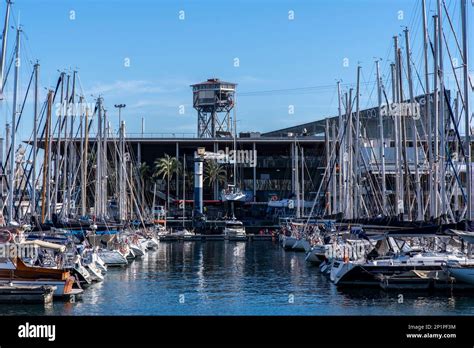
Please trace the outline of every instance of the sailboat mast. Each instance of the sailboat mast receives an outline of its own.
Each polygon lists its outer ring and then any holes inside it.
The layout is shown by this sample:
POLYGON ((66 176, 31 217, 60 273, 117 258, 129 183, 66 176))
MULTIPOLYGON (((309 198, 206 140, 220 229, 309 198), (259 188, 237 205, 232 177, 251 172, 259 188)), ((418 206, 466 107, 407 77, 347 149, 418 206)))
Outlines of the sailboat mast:
POLYGON ((338 107, 338 133, 337 140, 339 143, 338 159, 339 169, 339 176, 338 180, 339 188, 339 197, 338 212, 342 213, 343 211, 342 196, 343 198, 343 167, 344 165, 343 158, 345 146, 343 144, 343 131, 344 125, 343 127, 342 106, 342 99, 340 85, 340 80, 337 83, 338 107))
POLYGON ((444 93, 444 76, 443 53, 443 18, 441 6, 441 1, 437 0, 438 14, 438 41, 439 67, 438 71, 439 75, 440 91, 439 90, 440 98, 439 120, 440 140, 440 156, 439 161, 440 183, 441 207, 441 215, 447 217, 447 203, 446 188, 445 169, 446 147, 445 140, 446 126, 445 107, 446 103, 444 93))
POLYGON ((52 112, 53 92, 51 91, 48 97, 48 115, 47 120, 48 124, 47 128, 48 132, 48 139, 50 144, 47 149, 47 164, 44 168, 46 171, 46 216, 48 220, 51 220, 51 172, 52 150, 51 138, 52 134, 52 112))
MULTIPOLYGON (((61 168, 62 162, 65 157, 61 155, 62 141, 62 127, 63 123, 62 116, 63 109, 62 104, 58 114, 58 133, 57 133, 55 163, 55 174, 53 199, 52 203, 55 211, 57 205, 61 183, 60 184, 61 178, 61 168)), ((63 71, 60 76, 61 89, 60 96, 60 100, 63 104, 64 90, 64 78, 65 74, 63 71)))
POLYGON ((434 216, 436 219, 439 215, 439 206, 438 202, 439 186, 439 106, 438 102, 439 102, 438 80, 439 76, 438 71, 438 46, 439 42, 438 37, 438 15, 433 16, 434 46, 434 72, 433 77, 434 81, 433 85, 433 89, 434 97, 433 95, 434 118, 434 186, 434 216))
POLYGON ((102 99, 100 96, 97 101, 98 127, 98 131, 96 137, 96 176, 95 199, 95 213, 98 218, 102 218, 102 213, 101 206, 102 208, 101 198, 102 166, 101 160, 102 154, 102 144, 101 140, 102 134, 102 99))
POLYGON ((359 201, 360 197, 359 184, 359 176, 360 172, 359 168, 360 136, 360 78, 361 66, 358 66, 357 71, 356 102, 356 117, 355 121, 356 125, 355 136, 355 157, 354 162, 355 164, 353 169, 354 173, 355 183, 353 188, 354 196, 354 216, 359 216, 359 201))
POLYGON ((68 106, 69 94, 69 87, 70 77, 71 76, 67 75, 66 90, 65 98, 63 101, 65 108, 65 114, 63 115, 64 121, 63 119, 64 127, 64 134, 63 151, 64 153, 62 163, 63 168, 62 169, 62 180, 63 184, 62 191, 62 205, 61 214, 64 219, 66 212, 65 208, 67 204, 68 180, 67 182, 68 172, 67 173, 68 165, 68 160, 69 162, 68 151, 69 146, 68 139, 68 128, 69 110, 68 106))
POLYGON ((119 217, 120 221, 124 221, 125 201, 125 191, 126 185, 125 187, 124 168, 124 121, 121 121, 120 127, 119 148, 119 169, 118 173, 119 177, 119 217))
MULTIPOLYGON (((423 221, 423 210, 421 188, 419 169, 418 143, 417 134, 417 128, 416 115, 412 114, 412 138, 414 154, 415 183, 417 210, 416 221, 423 221)), ((411 63, 411 56, 409 36, 409 31, 407 27, 404 32, 405 32, 405 40, 406 50, 407 68, 409 91, 410 103, 414 104, 415 102, 414 98, 413 85, 411 63)))
POLYGON ((236 140, 237 134, 237 130, 236 109, 236 100, 237 96, 235 94, 234 98, 233 117, 233 128, 234 134, 233 139, 234 157, 233 174, 233 178, 234 190, 235 190, 237 182, 236 178, 237 176, 237 145, 236 140))
POLYGON ((301 211, 301 215, 304 216, 304 201, 305 197, 304 193, 305 179, 304 168, 305 164, 304 157, 304 150, 302 146, 300 146, 301 154, 301 202, 300 207, 301 211))
POLYGON ((379 59, 375 63, 376 65, 377 93, 378 101, 378 115, 380 143, 379 152, 379 156, 381 164, 382 178, 381 188, 382 204, 382 212, 384 216, 387 216, 387 207, 386 184, 385 156, 385 147, 384 128, 384 124, 381 110, 382 104, 382 83, 380 75, 379 59))
POLYGON ((44 151, 43 172, 42 189, 41 212, 41 222, 44 223, 46 218, 50 219, 50 211, 49 200, 47 200, 47 187, 49 186, 48 179, 49 166, 48 159, 49 161, 48 151, 50 144, 50 125, 52 98, 52 91, 49 91, 47 98, 47 113, 46 117, 44 137, 45 147, 44 151))
POLYGON ((13 107, 11 127, 11 138, 10 151, 9 186, 10 192, 8 196, 8 206, 9 220, 14 222, 14 209, 15 181, 14 183, 15 171, 15 159, 16 137, 16 128, 18 108, 18 104, 19 80, 20 58, 20 37, 21 29, 18 25, 16 33, 15 63, 14 97, 13 95, 13 107))
MULTIPOLYGON (((330 138, 329 125, 329 121, 326 117, 325 122, 325 133, 324 131, 325 139, 325 148, 326 166, 328 172, 331 167, 330 150, 330 138)), ((330 173, 327 177, 325 198, 327 210, 327 214, 330 215, 332 214, 333 207, 331 203, 331 195, 330 188, 332 187, 331 184, 334 180, 334 178, 330 173)))
POLYGON ((4 77, 5 67, 6 53, 7 43, 9 24, 9 19, 11 3, 11 0, 7 0, 7 4, 4 25, 2 39, 2 50, 0 66, 0 99, 3 99, 4 77))
POLYGON ((336 180, 337 176, 336 167, 336 163, 335 159, 336 153, 337 140, 336 129, 336 123, 334 120, 332 123, 331 121, 332 137, 332 150, 331 152, 334 157, 334 159, 331 155, 332 171, 332 177, 331 181, 332 189, 332 214, 336 214, 337 212, 337 184, 336 180))
POLYGON ((472 184, 471 152, 470 116, 469 101, 469 91, 468 82, 469 78, 468 59, 468 49, 467 26, 468 17, 467 13, 466 4, 467 0, 462 0, 461 3, 462 30, 463 48, 463 81, 465 124, 465 149, 464 147, 465 155, 466 172, 467 192, 467 218, 470 222, 473 218, 473 209, 472 184))
POLYGON ((348 132, 345 133, 348 134, 348 144, 347 148, 348 160, 347 179, 348 183, 347 188, 347 193, 348 205, 346 206, 348 217, 347 215, 348 220, 353 218, 353 205, 354 201, 353 192, 353 156, 353 128, 352 105, 352 95, 354 89, 350 88, 346 104, 347 108, 347 112, 348 132))
POLYGON ((344 184, 343 192, 344 202, 343 206, 344 218, 348 218, 349 195, 348 188, 349 163, 348 142, 349 144, 348 138, 350 138, 350 131, 349 110, 348 112, 349 104, 348 93, 346 92, 344 93, 345 105, 345 112, 344 121, 346 130, 344 138, 344 150, 342 162, 343 162, 343 186, 344 184))
POLYGON ((72 192, 74 185, 73 179, 76 166, 76 145, 74 139, 74 132, 75 110, 77 109, 75 106, 75 93, 76 75, 76 71, 73 72, 71 94, 67 104, 72 103, 73 106, 71 114, 69 115, 70 119, 69 142, 69 157, 67 162, 68 166, 67 188, 66 213, 67 214, 71 213, 72 205, 72 192))
POLYGON ((32 185, 31 203, 30 210, 32 216, 36 216, 36 176, 37 156, 38 140, 37 136, 38 132, 38 120, 39 102, 39 98, 38 96, 39 92, 38 88, 39 80, 39 70, 40 66, 37 62, 34 66, 35 76, 34 106, 34 112, 33 135, 33 149, 32 172, 32 185))
POLYGON ((183 154, 183 200, 182 204, 183 220, 183 230, 185 227, 185 203, 186 197, 185 193, 186 181, 186 156, 187 155, 183 154))
POLYGON ((294 154, 293 154, 295 162, 294 161, 295 180, 295 184, 296 204, 296 217, 299 218, 301 217, 300 212, 300 198, 299 167, 299 154, 298 147, 296 139, 296 135, 295 134, 294 141, 294 154))
POLYGON ((87 213, 87 182, 88 160, 88 154, 89 132, 89 124, 88 115, 89 109, 87 105, 85 109, 84 134, 84 144, 83 155, 82 164, 83 162, 82 171, 82 186, 81 190, 82 196, 81 202, 82 206, 82 214, 84 217, 87 213))
POLYGON ((433 178, 432 174, 433 164, 433 150, 432 127, 431 100, 429 72, 428 53, 429 37, 427 25, 426 4, 426 0, 422 0, 423 30, 423 48, 424 62, 425 84, 425 114, 427 125, 427 144, 429 168, 428 173, 428 177, 429 195, 428 199, 429 207, 429 213, 430 217, 434 217, 434 199, 433 178))
POLYGON ((104 217, 107 216, 107 201, 108 197, 107 186, 108 177, 107 174, 108 164, 107 160, 108 144, 108 132, 109 126, 108 128, 107 110, 104 109, 103 116, 104 120, 103 121, 103 125, 104 129, 102 134, 103 144, 103 148, 102 157, 103 155, 102 164, 102 179, 101 183, 102 201, 101 199, 102 205, 102 210, 104 217))
MULTIPOLYGON (((400 172, 397 167, 400 163, 399 148, 399 138, 398 115, 393 114, 394 131, 395 149, 395 162, 394 166, 395 178, 395 211, 397 216, 400 215, 400 212, 403 212, 403 202, 400 196, 400 172)), ((397 103, 396 68, 394 62, 391 65, 392 92, 392 103, 397 103)))

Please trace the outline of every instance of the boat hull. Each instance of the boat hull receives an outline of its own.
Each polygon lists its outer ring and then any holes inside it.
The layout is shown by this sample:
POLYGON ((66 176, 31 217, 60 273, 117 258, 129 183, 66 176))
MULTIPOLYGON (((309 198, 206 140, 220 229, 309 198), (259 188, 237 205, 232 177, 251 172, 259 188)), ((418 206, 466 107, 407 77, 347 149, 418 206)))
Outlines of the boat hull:
POLYGON ((297 239, 293 237, 285 236, 284 236, 282 240, 282 246, 285 250, 289 250, 293 248, 293 247, 297 241, 297 239))
POLYGON ((307 252, 310 251, 311 247, 310 243, 305 239, 298 239, 294 244, 292 248, 292 250, 297 251, 307 252))
POLYGON ((335 261, 332 264, 330 279, 338 286, 369 286, 380 287, 380 275, 390 276, 414 270, 431 270, 435 271, 437 270, 442 271, 442 265, 389 265, 379 266, 355 264, 351 262, 335 261))
POLYGON ((456 280, 469 284, 474 285, 474 264, 473 266, 465 267, 449 267, 448 265, 449 274, 455 278, 456 280))

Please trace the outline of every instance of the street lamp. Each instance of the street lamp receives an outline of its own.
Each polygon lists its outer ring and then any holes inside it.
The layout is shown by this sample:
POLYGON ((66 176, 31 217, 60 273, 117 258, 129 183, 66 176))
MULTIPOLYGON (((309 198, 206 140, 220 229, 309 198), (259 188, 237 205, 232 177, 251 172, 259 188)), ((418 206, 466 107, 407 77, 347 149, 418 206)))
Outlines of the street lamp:
POLYGON ((115 104, 114 107, 119 109, 119 127, 121 127, 121 109, 126 107, 126 104, 115 104))

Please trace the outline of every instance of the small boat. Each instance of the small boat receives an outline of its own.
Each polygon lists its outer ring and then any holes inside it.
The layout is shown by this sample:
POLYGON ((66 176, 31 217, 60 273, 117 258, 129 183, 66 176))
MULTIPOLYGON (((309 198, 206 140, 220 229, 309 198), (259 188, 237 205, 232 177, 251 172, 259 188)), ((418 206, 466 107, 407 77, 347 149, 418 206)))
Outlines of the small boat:
POLYGON ((14 259, 3 259, 0 263, 0 285, 23 286, 50 286, 54 287, 54 291, 53 295, 59 297, 73 295, 77 295, 82 293, 83 289, 73 289, 73 286, 76 282, 75 276, 71 276, 69 271, 64 269, 30 266, 26 265, 19 257, 14 259))
POLYGON ((230 220, 225 221, 224 233, 225 239, 226 239, 230 241, 246 241, 247 239, 246 231, 244 226, 242 222, 238 220, 234 219, 230 220))
POLYGON ((239 189, 241 188, 236 187, 236 185, 229 184, 227 189, 222 190, 221 197, 222 201, 229 201, 233 202, 240 201, 244 201, 246 197, 246 194, 239 189))
POLYGON ((117 250, 100 250, 98 253, 100 259, 104 262, 107 267, 115 267, 120 266, 118 267, 126 266, 128 263, 126 256, 119 251, 117 250))

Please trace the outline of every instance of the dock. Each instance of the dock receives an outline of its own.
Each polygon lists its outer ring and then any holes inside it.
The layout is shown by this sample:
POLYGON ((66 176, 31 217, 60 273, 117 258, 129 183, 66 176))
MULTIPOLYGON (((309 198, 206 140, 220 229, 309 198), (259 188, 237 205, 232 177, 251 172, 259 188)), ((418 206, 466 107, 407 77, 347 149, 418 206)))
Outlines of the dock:
POLYGON ((6 284, 8 285, 0 285, 0 303, 40 303, 47 304, 53 302, 53 294, 56 289, 56 286, 38 286, 16 285, 6 284))

